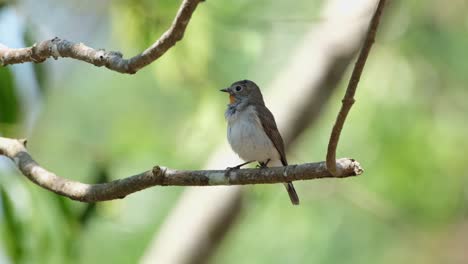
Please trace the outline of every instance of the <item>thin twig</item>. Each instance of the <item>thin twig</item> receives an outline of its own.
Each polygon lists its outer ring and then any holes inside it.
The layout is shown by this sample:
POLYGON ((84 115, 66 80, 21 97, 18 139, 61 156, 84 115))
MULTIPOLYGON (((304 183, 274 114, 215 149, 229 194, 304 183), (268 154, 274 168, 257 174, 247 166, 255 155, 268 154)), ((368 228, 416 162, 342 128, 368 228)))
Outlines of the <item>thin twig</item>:
POLYGON ((52 192, 83 202, 96 202, 123 198, 129 194, 157 185, 164 186, 206 186, 229 185, 264 184, 331 177, 338 178, 360 175, 363 171, 358 162, 351 159, 341 159, 337 161, 339 169, 339 175, 332 176, 327 170, 325 162, 311 163, 261 169, 221 170, 177 170, 156 166, 152 169, 130 177, 100 184, 87 184, 63 178, 43 168, 31 157, 26 148, 26 141, 0 137, 0 155, 4 155, 14 161, 19 170, 30 180, 36 184, 52 192))
POLYGON ((104 66, 110 69, 121 73, 134 74, 140 69, 151 63, 160 57, 180 40, 183 38, 184 33, 194 11, 201 0, 184 0, 181 5, 173 22, 169 29, 151 46, 141 53, 129 59, 124 59, 122 53, 113 51, 107 51, 100 49, 94 49, 81 43, 75 43, 56 37, 52 39, 41 42, 27 48, 9 48, 4 45, 0 44, 0 66, 29 62, 33 62, 40 63, 52 57, 57 60, 60 57, 67 57, 87 62, 99 67, 104 66))
POLYGON ((339 112, 332 130, 328 146, 326 160, 326 164, 328 169, 333 176, 338 174, 335 161, 336 159, 336 151, 340 135, 347 116, 351 108, 355 101, 354 97, 358 83, 367 59, 368 55, 375 40, 375 37, 383 9, 385 5, 385 0, 380 0, 369 26, 368 32, 357 61, 356 62, 344 97, 342 101, 342 106, 339 112))

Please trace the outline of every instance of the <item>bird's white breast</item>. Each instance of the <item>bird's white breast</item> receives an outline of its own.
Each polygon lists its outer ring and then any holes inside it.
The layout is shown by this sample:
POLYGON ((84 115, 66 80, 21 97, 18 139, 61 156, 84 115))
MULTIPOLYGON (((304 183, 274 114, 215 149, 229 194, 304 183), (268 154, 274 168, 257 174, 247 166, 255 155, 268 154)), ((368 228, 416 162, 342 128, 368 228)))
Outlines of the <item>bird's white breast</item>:
POLYGON ((265 132, 261 123, 256 113, 254 106, 249 106, 241 111, 237 111, 231 115, 226 116, 228 122, 227 137, 233 151, 237 153, 241 159, 246 161, 255 160, 261 162, 265 162, 269 159, 273 162, 280 159, 279 154, 274 145, 265 132))

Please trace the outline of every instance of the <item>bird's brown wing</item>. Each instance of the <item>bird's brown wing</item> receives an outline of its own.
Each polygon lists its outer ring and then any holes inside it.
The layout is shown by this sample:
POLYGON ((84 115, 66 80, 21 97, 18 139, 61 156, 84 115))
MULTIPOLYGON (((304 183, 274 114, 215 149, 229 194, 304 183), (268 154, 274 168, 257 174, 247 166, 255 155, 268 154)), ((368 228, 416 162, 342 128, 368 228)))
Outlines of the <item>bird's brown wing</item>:
POLYGON ((283 166, 287 166, 288 165, 285 153, 285 149, 283 140, 279 132, 273 115, 266 106, 260 105, 256 105, 256 110, 261 123, 268 137, 272 141, 278 152, 283 166))
MULTIPOLYGON (((286 158, 284 144, 283 140, 279 132, 273 115, 266 106, 262 105, 257 105, 256 108, 257 113, 264 130, 269 138, 273 143, 277 150, 280 155, 281 161, 284 167, 288 165, 286 158)), ((300 203, 299 198, 292 183, 293 182, 286 182, 285 185, 292 204, 297 205, 300 203)))

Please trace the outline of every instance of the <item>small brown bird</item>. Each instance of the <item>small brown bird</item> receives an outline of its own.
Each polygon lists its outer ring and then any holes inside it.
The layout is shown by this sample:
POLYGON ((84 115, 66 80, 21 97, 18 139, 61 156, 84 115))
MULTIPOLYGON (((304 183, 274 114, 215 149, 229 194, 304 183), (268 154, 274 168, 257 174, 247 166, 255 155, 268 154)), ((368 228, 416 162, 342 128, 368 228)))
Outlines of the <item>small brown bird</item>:
MULTIPOLYGON (((239 169, 242 166, 252 162, 258 161, 261 167, 267 167, 267 165, 288 165, 285 153, 283 140, 279 132, 273 115, 265 105, 260 89, 254 82, 248 80, 244 80, 233 83, 230 87, 220 90, 229 93, 230 103, 225 113, 225 117, 228 123, 227 132, 227 138, 232 148, 245 163, 239 165, 233 168, 239 169)), ((285 185, 288 192, 291 202, 295 205, 299 204, 299 199, 292 183, 288 181, 285 185)))

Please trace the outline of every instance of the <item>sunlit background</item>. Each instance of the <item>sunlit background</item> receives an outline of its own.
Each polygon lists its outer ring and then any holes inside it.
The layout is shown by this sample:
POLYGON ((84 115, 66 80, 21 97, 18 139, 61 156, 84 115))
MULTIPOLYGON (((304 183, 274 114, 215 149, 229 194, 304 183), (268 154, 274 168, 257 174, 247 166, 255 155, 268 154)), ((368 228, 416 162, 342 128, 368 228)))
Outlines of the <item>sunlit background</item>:
MULTIPOLYGON (((468 263, 468 170, 464 167, 467 162, 468 136, 468 1, 432 1, 390 1, 385 11, 379 33, 359 85, 354 106, 346 123, 338 149, 338 157, 352 157, 360 161, 366 172, 360 177, 297 182, 296 187, 301 199, 300 207, 292 207, 281 185, 246 186, 240 215, 210 258, 209 263, 468 263)), ((269 94, 272 81, 284 68, 306 33, 323 22, 322 10, 328 1, 208 0, 198 6, 182 41, 155 62, 134 75, 124 75, 71 59, 50 60, 41 64, 23 64, 0 68, 0 135, 17 138, 29 137, 29 151, 45 167, 64 177, 91 183, 101 182, 124 177, 146 170, 157 164, 180 169, 202 169, 217 147, 225 142, 224 110, 229 99, 217 90, 241 79, 253 79, 269 94)), ((87 205, 61 197, 38 187, 19 174, 8 159, 0 158, 0 263, 138 263, 184 189, 180 187, 156 187, 133 194, 122 200, 87 205)), ((102 1, 17 0, 12 3, 0 1, 0 43, 17 48, 57 36, 94 47, 121 51, 126 58, 138 53, 153 43, 169 27, 181 1, 114 0, 102 1)), ((328 139, 351 69, 347 71, 315 122, 311 123, 287 153, 290 164, 324 160, 328 139)), ((342 13, 361 4, 362 0, 342 7, 342 13)), ((287 101, 289 94, 287 86, 279 91, 287 101)))

